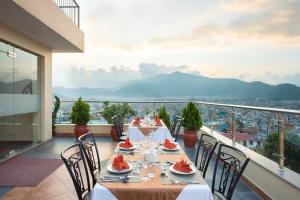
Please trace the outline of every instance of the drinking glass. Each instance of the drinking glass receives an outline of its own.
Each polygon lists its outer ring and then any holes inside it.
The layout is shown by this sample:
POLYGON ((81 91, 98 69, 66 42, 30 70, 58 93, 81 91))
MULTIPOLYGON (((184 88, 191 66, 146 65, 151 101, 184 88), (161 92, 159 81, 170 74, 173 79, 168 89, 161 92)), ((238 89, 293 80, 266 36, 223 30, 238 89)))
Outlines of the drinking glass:
POLYGON ((142 181, 147 182, 151 179, 150 178, 148 175, 150 164, 150 155, 149 150, 145 150, 143 164, 143 166, 145 170, 145 174, 141 179, 142 181))

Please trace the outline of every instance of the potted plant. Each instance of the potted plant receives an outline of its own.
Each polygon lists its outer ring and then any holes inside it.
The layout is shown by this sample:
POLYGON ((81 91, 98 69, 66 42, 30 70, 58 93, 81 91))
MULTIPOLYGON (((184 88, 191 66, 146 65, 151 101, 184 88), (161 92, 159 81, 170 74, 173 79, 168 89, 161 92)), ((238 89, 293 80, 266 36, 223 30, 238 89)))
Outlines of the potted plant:
POLYGON ((77 138, 82 135, 88 132, 87 125, 87 124, 90 119, 90 113, 89 115, 90 108, 88 104, 89 103, 84 102, 81 97, 75 102, 75 103, 72 108, 71 118, 71 122, 74 124, 76 124, 75 129, 75 135, 77 138))
MULTIPOLYGON (((107 122, 109 124, 113 124, 113 117, 119 115, 122 123, 124 123, 124 120, 135 113, 134 111, 128 103, 118 104, 112 104, 110 105, 108 101, 107 101, 103 103, 103 110, 101 113, 103 117, 107 122)), ((112 138, 114 141, 118 141, 119 139, 118 135, 114 127, 115 126, 112 126, 111 133, 112 138)))
POLYGON ((162 106, 159 111, 158 115, 159 117, 164 123, 169 129, 170 127, 170 123, 171 125, 170 118, 169 114, 164 106, 162 106))
POLYGON ((185 146, 186 147, 194 148, 192 147, 194 147, 197 140, 197 131, 201 128, 203 123, 200 114, 200 112, 193 102, 189 102, 182 112, 182 125, 184 128, 184 133, 183 138, 185 146))
POLYGON ((59 97, 55 96, 54 95, 55 100, 54 104, 54 108, 52 112, 52 136, 56 136, 54 135, 56 134, 55 127, 56 129, 55 124, 57 116, 57 113, 60 107, 60 101, 59 97))

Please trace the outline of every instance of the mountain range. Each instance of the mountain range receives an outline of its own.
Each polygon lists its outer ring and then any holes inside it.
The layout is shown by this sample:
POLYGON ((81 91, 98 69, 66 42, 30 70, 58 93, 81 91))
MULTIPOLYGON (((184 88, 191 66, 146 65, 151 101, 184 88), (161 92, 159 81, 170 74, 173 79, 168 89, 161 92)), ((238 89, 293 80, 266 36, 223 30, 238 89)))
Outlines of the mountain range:
POLYGON ((149 79, 131 81, 119 86, 119 87, 110 89, 98 88, 75 88, 53 87, 53 94, 61 97, 76 98, 80 96, 87 98, 95 97, 96 98, 103 97, 101 98, 114 97, 127 97, 136 98, 140 97, 163 98, 167 97, 172 98, 188 97, 192 98, 203 97, 209 97, 222 98, 226 97, 231 98, 243 98, 247 97, 254 98, 258 97, 265 98, 269 98, 275 100, 300 100, 300 88, 292 84, 286 84, 272 85, 261 82, 247 82, 236 79, 222 78, 210 78, 198 75, 179 72, 174 72, 170 74, 161 74, 149 79))

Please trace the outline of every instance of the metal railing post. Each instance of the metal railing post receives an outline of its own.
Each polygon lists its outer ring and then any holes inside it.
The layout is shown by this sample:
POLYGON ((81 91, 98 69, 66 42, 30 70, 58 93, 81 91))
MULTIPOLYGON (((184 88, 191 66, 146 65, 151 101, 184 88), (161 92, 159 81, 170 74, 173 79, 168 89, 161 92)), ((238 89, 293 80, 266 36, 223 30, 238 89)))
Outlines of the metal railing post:
POLYGON ((153 102, 154 110, 154 119, 156 116, 156 106, 155 102, 153 102))
POLYGON ((284 139, 285 141, 284 134, 284 122, 281 116, 279 115, 277 116, 279 116, 278 120, 279 124, 278 123, 279 127, 279 165, 280 169, 283 169, 284 167, 284 139))
POLYGON ((235 145, 236 139, 235 124, 235 114, 233 106, 232 109, 232 128, 231 126, 232 130, 232 143, 234 147, 235 145))
POLYGON ((210 125, 211 135, 213 133, 212 124, 212 112, 211 105, 209 106, 210 114, 210 125))

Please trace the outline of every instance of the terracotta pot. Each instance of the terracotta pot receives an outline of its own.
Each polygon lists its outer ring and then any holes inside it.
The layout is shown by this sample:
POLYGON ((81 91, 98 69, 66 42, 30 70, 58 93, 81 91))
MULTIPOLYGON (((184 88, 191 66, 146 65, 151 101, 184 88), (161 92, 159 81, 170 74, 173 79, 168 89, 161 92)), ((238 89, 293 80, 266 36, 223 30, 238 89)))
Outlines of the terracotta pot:
POLYGON ((114 142, 115 141, 119 141, 119 138, 116 130, 114 126, 113 126, 111 130, 111 136, 114 142))
POLYGON ((184 133, 183 138, 185 147, 192 148, 194 148, 195 145, 197 140, 197 131, 184 131, 184 133))
POLYGON ((75 135, 77 138, 84 134, 88 133, 87 125, 76 125, 75 128, 75 135))

